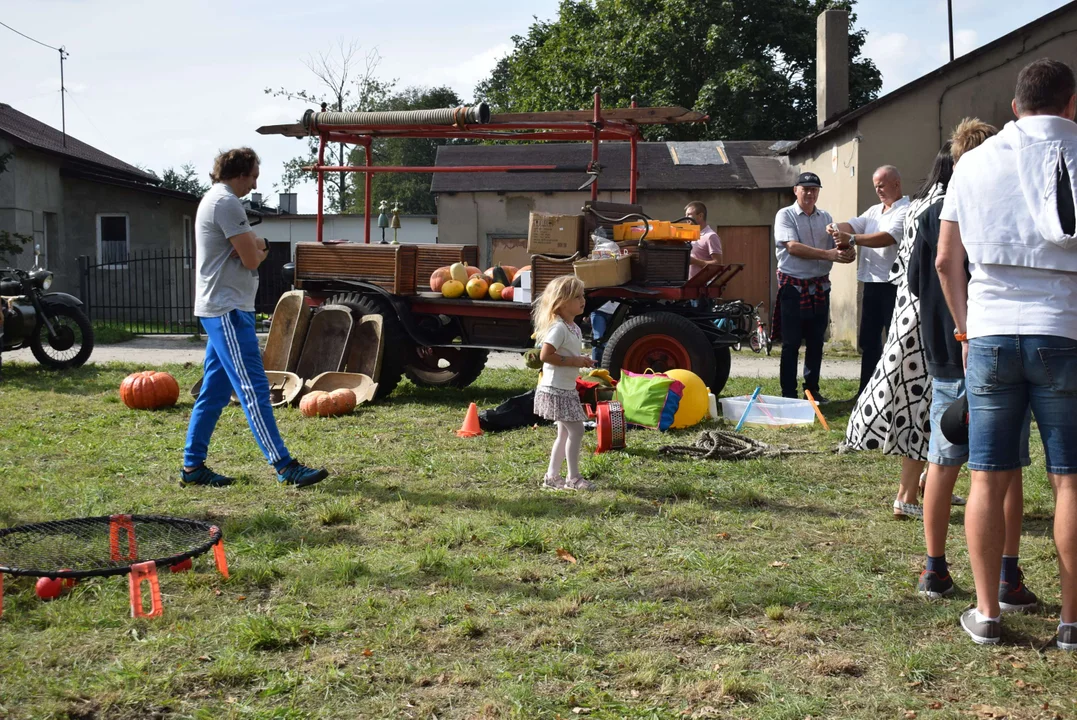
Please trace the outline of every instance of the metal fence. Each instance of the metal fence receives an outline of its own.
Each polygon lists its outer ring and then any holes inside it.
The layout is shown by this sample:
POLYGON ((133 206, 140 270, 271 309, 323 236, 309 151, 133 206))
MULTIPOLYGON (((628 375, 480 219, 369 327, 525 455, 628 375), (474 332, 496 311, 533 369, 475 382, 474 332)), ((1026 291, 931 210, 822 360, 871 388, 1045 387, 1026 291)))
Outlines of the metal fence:
MULTIPOLYGON (((120 327, 137 334, 193 334, 201 331, 194 313, 194 256, 171 251, 146 251, 128 254, 125 260, 102 262, 88 256, 79 256, 80 299, 85 303, 89 317, 96 324, 120 327)), ((259 269, 260 282, 255 304, 256 312, 271 314, 281 294, 291 288, 282 279, 281 268, 290 258, 290 245, 272 243, 270 255, 259 269)))

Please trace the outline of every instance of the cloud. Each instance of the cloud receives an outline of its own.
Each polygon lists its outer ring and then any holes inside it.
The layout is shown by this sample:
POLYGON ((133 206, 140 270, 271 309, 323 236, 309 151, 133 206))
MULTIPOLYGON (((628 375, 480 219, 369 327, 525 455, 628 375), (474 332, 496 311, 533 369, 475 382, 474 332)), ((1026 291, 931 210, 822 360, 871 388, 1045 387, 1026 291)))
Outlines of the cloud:
POLYGON ((883 74, 884 92, 901 86, 918 76, 922 57, 922 48, 920 42, 902 32, 891 32, 877 35, 869 35, 863 49, 863 54, 872 59, 883 74))
POLYGON ((500 43, 457 64, 429 69, 422 77, 421 83, 434 86, 447 85, 452 88, 466 100, 472 97, 475 86, 481 81, 487 78, 499 60, 510 53, 514 46, 510 43, 500 43))

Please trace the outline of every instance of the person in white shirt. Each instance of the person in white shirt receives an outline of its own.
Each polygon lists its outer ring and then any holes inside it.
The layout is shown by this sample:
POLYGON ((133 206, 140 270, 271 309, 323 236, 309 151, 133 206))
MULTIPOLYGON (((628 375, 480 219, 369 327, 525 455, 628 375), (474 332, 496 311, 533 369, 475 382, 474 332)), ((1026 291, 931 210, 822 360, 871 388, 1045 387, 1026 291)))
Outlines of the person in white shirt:
POLYGON ((880 203, 871 207, 863 214, 846 222, 829 225, 828 230, 841 247, 845 244, 859 248, 858 280, 864 284, 858 340, 862 355, 859 392, 863 391, 875 370, 882 353, 883 343, 888 331, 895 304, 897 288, 890 280, 890 272, 897 255, 897 242, 903 237, 905 216, 910 200, 902 194, 902 181, 898 169, 890 164, 877 169, 873 176, 873 184, 880 203))
POLYGON ((1000 133, 964 155, 956 167, 943 205, 936 269, 955 324, 954 337, 962 343, 968 403, 971 486, 965 520, 970 562, 976 586, 976 607, 961 614, 960 625, 976 644, 998 644, 1001 634, 1000 611, 1035 608, 1035 597, 1010 601, 1024 586, 1015 558, 1008 573, 1004 555, 1004 500, 1020 468, 1021 426, 1030 407, 1040 430, 1047 472, 1055 497, 1053 534, 1058 557, 1062 600, 1056 646, 1063 650, 1077 651, 1077 413, 1073 412, 1077 388, 1077 227, 1073 178, 1077 173, 1077 81, 1068 65, 1043 58, 1028 65, 1019 74, 1012 108, 1018 119, 1007 124, 1000 133))

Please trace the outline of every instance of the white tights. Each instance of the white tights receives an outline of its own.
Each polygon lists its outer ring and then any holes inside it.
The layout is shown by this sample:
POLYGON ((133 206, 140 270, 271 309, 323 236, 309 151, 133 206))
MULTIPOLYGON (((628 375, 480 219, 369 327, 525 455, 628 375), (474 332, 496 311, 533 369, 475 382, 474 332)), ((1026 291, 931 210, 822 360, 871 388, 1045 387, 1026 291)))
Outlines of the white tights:
POLYGON ((558 432, 551 452, 547 476, 552 479, 560 477, 562 463, 567 460, 568 468, 568 479, 574 479, 579 478, 579 456, 584 430, 584 423, 580 421, 557 421, 558 432))

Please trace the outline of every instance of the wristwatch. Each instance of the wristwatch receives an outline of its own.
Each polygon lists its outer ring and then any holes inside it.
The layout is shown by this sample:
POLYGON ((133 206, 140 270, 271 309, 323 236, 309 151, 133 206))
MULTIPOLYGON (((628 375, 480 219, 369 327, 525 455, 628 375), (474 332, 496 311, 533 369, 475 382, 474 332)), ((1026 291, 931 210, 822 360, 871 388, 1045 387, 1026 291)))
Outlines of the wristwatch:
POLYGON ((955 340, 959 342, 967 342, 967 332, 959 332, 955 326, 953 331, 953 335, 955 340))
POLYGON ((856 234, 854 233, 850 234, 849 243, 850 247, 855 247, 857 243, 856 242, 856 234))

